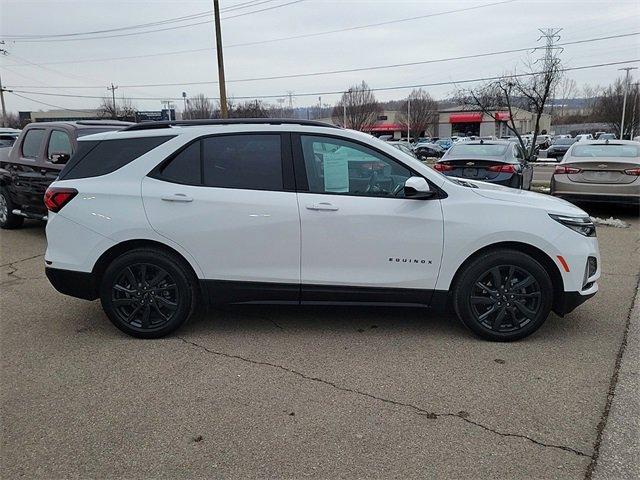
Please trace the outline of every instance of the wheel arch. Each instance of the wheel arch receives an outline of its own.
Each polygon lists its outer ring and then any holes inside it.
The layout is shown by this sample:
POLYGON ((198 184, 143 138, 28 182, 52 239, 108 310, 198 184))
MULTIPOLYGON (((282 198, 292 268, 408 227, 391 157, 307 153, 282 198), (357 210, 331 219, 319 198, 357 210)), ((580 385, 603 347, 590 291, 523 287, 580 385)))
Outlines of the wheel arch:
MULTIPOLYGON (((109 264, 115 259, 128 251, 139 248, 151 248, 163 251, 184 264, 187 268, 196 282, 199 290, 201 290, 201 282, 198 281, 198 276, 193 266, 184 255, 177 250, 166 244, 155 240, 147 239, 134 239, 120 242, 103 252, 94 265, 92 272, 96 287, 98 287, 109 264)), ((205 292, 199 291, 201 298, 207 298, 202 294, 205 292)))
POLYGON ((461 274, 468 265, 479 256, 492 250, 509 249, 521 252, 530 256, 540 263, 549 274, 553 287, 553 304, 552 308, 554 311, 559 310, 564 294, 564 282, 560 270, 551 257, 542 250, 532 245, 521 242, 511 241, 506 241, 487 245, 477 250, 467 257, 463 263, 459 266, 454 275, 450 285, 450 291, 453 291, 461 274))

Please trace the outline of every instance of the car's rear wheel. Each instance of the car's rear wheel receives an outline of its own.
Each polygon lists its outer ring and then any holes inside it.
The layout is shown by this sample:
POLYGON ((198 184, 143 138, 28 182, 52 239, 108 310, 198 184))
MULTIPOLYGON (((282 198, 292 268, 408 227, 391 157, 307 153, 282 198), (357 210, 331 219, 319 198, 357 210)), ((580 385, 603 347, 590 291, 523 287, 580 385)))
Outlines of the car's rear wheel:
POLYGON ((10 229, 19 228, 24 223, 24 217, 12 213, 14 206, 11 200, 9 193, 6 188, 0 188, 0 228, 5 229, 10 229))
POLYGON ((103 308, 114 325, 127 334, 141 338, 159 338, 171 333, 188 321, 195 309, 197 297, 196 279, 183 261, 161 250, 141 248, 133 250, 118 257, 108 266, 102 278, 100 289, 100 296, 103 308))
POLYGON ((553 287, 549 274, 539 262, 527 254, 515 250, 501 249, 485 253, 467 265, 459 276, 453 291, 453 302, 456 313, 462 322, 475 333, 487 339, 499 341, 509 341, 524 338, 537 330, 547 319, 553 303, 553 287))

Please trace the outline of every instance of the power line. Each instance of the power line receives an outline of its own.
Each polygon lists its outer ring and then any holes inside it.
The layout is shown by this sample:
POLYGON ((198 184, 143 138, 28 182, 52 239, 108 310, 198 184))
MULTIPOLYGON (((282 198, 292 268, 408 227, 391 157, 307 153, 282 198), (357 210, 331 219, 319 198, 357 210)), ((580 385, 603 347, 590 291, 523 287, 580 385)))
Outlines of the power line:
MULTIPOLYGON (((373 66, 305 73, 247 78, 227 80, 227 83, 235 83, 270 80, 308 77, 375 70, 395 68, 470 59, 513 53, 529 51, 546 47, 534 46, 514 49, 489 52, 437 59, 373 66)), ((132 85, 120 84, 122 88, 157 87, 218 84, 218 81, 200 81, 196 82, 181 82, 150 84, 136 84, 132 85)), ((579 44, 627 37, 640 35, 640 32, 633 32, 624 34, 593 38, 560 43, 555 44, 556 47, 579 44)), ((8 85, 12 88, 36 88, 59 89, 86 89, 91 88, 102 89, 105 85, 95 86, 52 86, 22 85, 8 85)))
POLYGON ((78 113, 83 113, 90 109, 79 110, 69 109, 61 106, 40 101, 17 93, 12 91, 10 93, 18 97, 25 99, 29 101, 47 106, 52 107, 63 110, 78 113))
MULTIPOLYGON (((37 66, 50 65, 69 64, 92 63, 99 63, 107 61, 123 60, 147 58, 159 56, 180 55, 180 54, 201 52, 214 50, 213 46, 204 48, 190 49, 139 55, 116 57, 110 57, 98 59, 89 59, 51 62, 40 62, 37 66)), ((565 42, 556 44, 556 46, 564 46, 605 40, 639 35, 640 32, 634 32, 616 35, 612 35, 596 38, 565 42)), ((540 48, 537 45, 532 47, 525 47, 518 49, 508 50, 497 52, 495 54, 520 52, 540 48)), ((9 64, 2 67, 12 67, 29 66, 28 64, 9 64)), ((400 66, 416 64, 420 64, 422 62, 410 62, 406 64, 397 64, 400 66)), ((424 62, 431 63, 450 60, 448 59, 442 59, 424 62)), ((452 60, 461 59, 466 59, 467 56, 451 57, 452 60)), ((493 55, 491 53, 477 55, 493 55)), ((75 87, 63 87, 66 88, 77 88, 75 87)), ((245 81, 243 80, 233 80, 236 81, 245 81)), ((101 86, 95 88, 103 88, 101 86)), ((367 66, 362 69, 367 69, 367 66)))
MULTIPOLYGON (((92 35, 122 31, 174 23, 178 23, 189 20, 211 16, 213 12, 211 9, 203 12, 152 22, 121 27, 99 30, 61 34, 6 34, 1 37, 7 40, 40 39, 49 39, 80 36, 92 35)), ((260 5, 266 3, 270 3, 278 0, 265 0, 259 1, 253 0, 231 6, 220 8, 221 12, 240 10, 260 5)))
MULTIPOLYGON (((136 32, 99 36, 94 37, 78 38, 50 39, 45 40, 41 39, 13 39, 14 42, 28 43, 61 42, 91 40, 133 36, 142 35, 150 33, 161 32, 173 30, 212 23, 212 19, 208 19, 205 21, 151 30, 140 32, 136 32)), ((224 17, 221 19, 227 20, 253 14, 275 9, 303 2, 309 0, 293 0, 285 3, 248 12, 241 13, 224 17)), ((508 0, 512 2, 516 0, 508 0)))
MULTIPOLYGON (((464 84, 469 83, 492 81, 507 78, 518 78, 542 74, 545 71, 537 71, 526 73, 494 76, 469 79, 455 80, 427 83, 406 85, 371 88, 370 91, 387 91, 439 86, 464 84)), ((639 63, 640 59, 629 60, 603 63, 558 69, 560 72, 564 72, 591 69, 624 64, 639 63)), ((39 92, 19 90, 13 90, 13 92, 47 96, 77 98, 103 99, 99 96, 63 94, 39 92)), ((292 93, 291 97, 300 97, 343 94, 344 90, 301 93, 292 93)), ((288 96, 288 94, 274 94, 270 95, 256 95, 234 96, 233 99, 267 99, 282 98, 288 96)), ((180 100, 182 97, 126 97, 132 100, 159 100, 163 99, 176 100, 180 100)), ((218 100, 218 97, 209 97, 209 99, 218 100)))

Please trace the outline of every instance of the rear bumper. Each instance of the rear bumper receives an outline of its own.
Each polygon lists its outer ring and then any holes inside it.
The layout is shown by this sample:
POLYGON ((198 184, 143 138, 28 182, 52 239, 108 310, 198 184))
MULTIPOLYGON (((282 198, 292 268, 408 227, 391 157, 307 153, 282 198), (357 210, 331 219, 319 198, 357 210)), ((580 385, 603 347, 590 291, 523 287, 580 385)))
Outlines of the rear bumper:
POLYGON ((508 174, 499 174, 496 178, 492 179, 486 179, 471 177, 466 177, 463 175, 457 175, 449 174, 446 172, 442 172, 447 176, 484 182, 501 185, 514 188, 520 188, 521 182, 521 178, 520 174, 516 173, 508 174))
POLYGON ((98 298, 98 290, 95 279, 93 274, 89 272, 83 272, 46 267, 45 272, 49 281, 58 292, 74 297, 89 300, 94 300, 98 298))
POLYGON ((622 203, 636 204, 640 203, 640 179, 634 179, 634 181, 627 183, 581 183, 571 181, 566 174, 553 175, 550 184, 550 193, 555 196, 568 200, 595 202, 622 203))

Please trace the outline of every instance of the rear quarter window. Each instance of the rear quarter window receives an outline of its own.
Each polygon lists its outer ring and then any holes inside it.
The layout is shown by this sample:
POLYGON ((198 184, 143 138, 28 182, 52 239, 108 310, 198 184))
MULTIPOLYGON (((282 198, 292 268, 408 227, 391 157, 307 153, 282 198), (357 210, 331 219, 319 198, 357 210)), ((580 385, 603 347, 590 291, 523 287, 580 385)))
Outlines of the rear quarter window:
POLYGON ((79 142, 78 152, 72 157, 60 174, 59 179, 62 180, 94 177, 108 174, 113 172, 169 140, 175 136, 160 136, 158 137, 151 137, 79 142))

